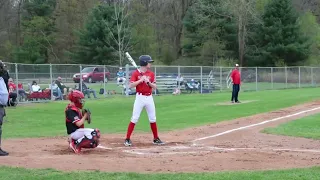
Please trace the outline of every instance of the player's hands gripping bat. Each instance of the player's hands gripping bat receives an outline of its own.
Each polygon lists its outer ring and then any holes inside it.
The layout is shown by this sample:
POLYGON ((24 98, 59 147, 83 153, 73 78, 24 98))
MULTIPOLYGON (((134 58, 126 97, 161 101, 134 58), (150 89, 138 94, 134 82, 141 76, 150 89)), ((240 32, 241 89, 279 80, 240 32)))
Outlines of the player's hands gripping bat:
POLYGON ((91 113, 89 109, 83 109, 82 114, 84 114, 82 115, 87 114, 87 118, 86 119, 89 125, 91 122, 91 113))
POLYGON ((140 70, 131 56, 127 51, 125 54, 126 56, 130 62, 140 73, 141 75, 141 71, 140 70))

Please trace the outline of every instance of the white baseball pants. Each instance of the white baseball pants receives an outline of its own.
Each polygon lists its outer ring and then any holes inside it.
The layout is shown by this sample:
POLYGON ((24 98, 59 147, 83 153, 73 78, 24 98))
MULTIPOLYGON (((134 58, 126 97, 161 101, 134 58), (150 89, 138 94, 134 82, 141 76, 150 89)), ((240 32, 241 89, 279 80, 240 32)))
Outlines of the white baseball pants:
POLYGON ((132 115, 131 122, 136 124, 139 121, 140 115, 144 107, 146 109, 150 124, 156 122, 156 117, 155 106, 154 102, 153 97, 151 94, 150 96, 140 95, 138 92, 136 95, 135 103, 134 101, 133 111, 132 115))
POLYGON ((79 129, 78 129, 74 132, 70 134, 70 136, 73 140, 78 141, 80 142, 84 137, 85 135, 88 139, 92 139, 92 134, 91 134, 94 130, 95 129, 87 128, 81 128, 79 129))

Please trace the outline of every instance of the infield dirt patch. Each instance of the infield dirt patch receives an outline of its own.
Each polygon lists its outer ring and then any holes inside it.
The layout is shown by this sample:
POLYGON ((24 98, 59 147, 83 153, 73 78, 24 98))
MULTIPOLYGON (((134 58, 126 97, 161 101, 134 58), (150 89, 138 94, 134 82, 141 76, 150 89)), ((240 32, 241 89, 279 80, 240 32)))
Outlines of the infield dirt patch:
POLYGON ((0 165, 15 166, 30 168, 52 168, 66 171, 81 170, 97 170, 113 172, 201 172, 235 170, 253 170, 293 168, 320 165, 320 141, 302 138, 279 136, 260 133, 261 130, 267 127, 274 127, 282 123, 314 114, 320 113, 320 102, 317 101, 272 112, 255 115, 211 125, 164 133, 159 130, 161 139, 168 143, 163 146, 155 146, 151 144, 152 138, 152 133, 134 133, 132 137, 133 147, 123 147, 124 134, 103 134, 101 142, 102 147, 91 150, 84 150, 81 155, 76 155, 69 150, 66 137, 50 138, 39 138, 15 139, 7 140, 3 141, 3 146, 11 155, 7 157, 1 157, 0 165), (265 123, 260 122, 272 119, 282 117, 276 121, 265 123), (303 111, 313 109, 312 111, 305 112, 292 116, 287 116, 303 111), (240 129, 239 128, 248 126, 258 123, 262 124, 256 126, 240 129), (208 137, 220 133, 221 135, 210 138, 208 137))

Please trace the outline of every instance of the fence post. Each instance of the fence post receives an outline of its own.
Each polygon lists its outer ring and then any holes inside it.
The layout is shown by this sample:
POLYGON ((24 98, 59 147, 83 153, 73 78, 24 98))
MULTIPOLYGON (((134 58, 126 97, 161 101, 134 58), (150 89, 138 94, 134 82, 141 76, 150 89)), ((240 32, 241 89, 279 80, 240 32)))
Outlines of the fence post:
POLYGON ((80 71, 80 78, 79 76, 80 88, 79 86, 81 93, 82 91, 82 65, 81 64, 79 65, 80 71))
POLYGON ((201 81, 200 86, 201 86, 200 88, 200 92, 202 95, 202 91, 203 87, 202 89, 203 85, 203 77, 202 72, 203 74, 203 69, 201 65, 200 68, 200 80, 201 78, 200 83, 201 81))
POLYGON ((53 78, 52 69, 52 65, 50 62, 50 82, 51 86, 50 84, 51 89, 50 87, 51 91, 51 100, 55 100, 53 98, 53 78))
POLYGON ((271 67, 271 88, 273 89, 274 88, 273 81, 273 67, 271 67))
POLYGON ((313 67, 311 67, 311 86, 314 87, 314 83, 313 72, 313 67))
POLYGON ((285 66, 285 79, 286 89, 288 86, 288 79, 287 66, 285 66))
POLYGON ((299 65, 299 88, 301 88, 301 67, 299 65))
POLYGON ((179 79, 177 79, 178 83, 178 88, 180 91, 181 88, 180 83, 180 78, 181 72, 180 65, 178 65, 178 77, 179 79))
POLYGON ((106 70, 105 72, 106 67, 104 64, 103 68, 104 66, 104 81, 103 79, 104 83, 103 81, 104 85, 103 92, 104 97, 106 97, 106 80, 105 82, 106 78, 105 80, 106 76, 106 70))
MULTIPOLYGON (((19 83, 18 74, 18 65, 19 64, 15 63, 15 76, 16 82, 16 86, 17 88, 19 83)), ((16 92, 17 94, 17 100, 19 103, 19 99, 20 97, 18 87, 16 91, 18 92, 16 92)))
POLYGON ((220 65, 220 92, 222 92, 222 67, 220 65))
POLYGON ((125 91, 126 89, 125 93, 128 98, 129 96, 129 80, 130 82, 129 77, 129 66, 127 63, 125 67, 126 67, 126 80, 127 78, 126 83, 126 88, 125 91))
POLYGON ((256 91, 258 91, 258 67, 256 67, 256 91))

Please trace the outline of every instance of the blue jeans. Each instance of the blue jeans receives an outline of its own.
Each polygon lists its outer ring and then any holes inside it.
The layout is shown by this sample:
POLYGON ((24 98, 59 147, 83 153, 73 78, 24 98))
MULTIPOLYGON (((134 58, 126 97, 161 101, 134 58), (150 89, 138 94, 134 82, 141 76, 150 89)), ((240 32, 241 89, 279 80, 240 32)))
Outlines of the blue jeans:
POLYGON ((96 91, 92 89, 87 89, 85 92, 86 95, 87 93, 89 99, 90 97, 90 93, 92 93, 95 99, 96 97, 97 99, 96 92, 96 91))

